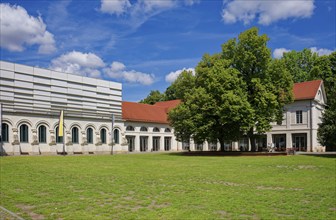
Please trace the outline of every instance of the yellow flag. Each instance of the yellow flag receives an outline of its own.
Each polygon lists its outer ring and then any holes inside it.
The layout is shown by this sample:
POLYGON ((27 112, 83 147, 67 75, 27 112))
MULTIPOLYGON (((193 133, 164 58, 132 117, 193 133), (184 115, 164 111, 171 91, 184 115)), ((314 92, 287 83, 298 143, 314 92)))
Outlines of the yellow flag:
POLYGON ((58 135, 59 137, 63 137, 63 110, 62 110, 60 115, 59 126, 58 135))

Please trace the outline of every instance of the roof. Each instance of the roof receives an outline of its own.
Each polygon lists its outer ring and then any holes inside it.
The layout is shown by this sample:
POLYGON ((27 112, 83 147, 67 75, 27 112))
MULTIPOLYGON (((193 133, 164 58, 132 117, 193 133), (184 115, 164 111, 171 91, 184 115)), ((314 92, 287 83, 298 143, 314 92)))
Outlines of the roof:
POLYGON ((297 100, 301 100, 314 99, 320 86, 323 81, 321 80, 312 80, 314 81, 309 81, 305 82, 297 83, 294 84, 293 89, 294 99, 297 100))
POLYGON ((172 108, 174 108, 181 103, 181 100, 169 100, 171 101, 168 101, 158 102, 153 105, 156 106, 160 107, 165 108, 167 114, 172 108))
POLYGON ((169 124, 168 119, 167 112, 171 109, 177 106, 181 101, 179 100, 171 100, 173 101, 161 102, 154 105, 145 104, 132 102, 122 102, 122 118, 127 121, 148 122, 158 123, 169 124))
MULTIPOLYGON (((122 118, 127 121, 143 122, 147 122, 168 124, 168 118, 167 113, 173 108, 174 108, 181 103, 181 100, 173 100, 169 101, 159 102, 153 105, 131 102, 122 102, 122 118)), ((313 80, 315 81, 310 81, 298 83, 295 83, 293 87, 293 92, 295 100, 305 100, 314 99, 320 86, 323 81, 321 80, 313 80)))

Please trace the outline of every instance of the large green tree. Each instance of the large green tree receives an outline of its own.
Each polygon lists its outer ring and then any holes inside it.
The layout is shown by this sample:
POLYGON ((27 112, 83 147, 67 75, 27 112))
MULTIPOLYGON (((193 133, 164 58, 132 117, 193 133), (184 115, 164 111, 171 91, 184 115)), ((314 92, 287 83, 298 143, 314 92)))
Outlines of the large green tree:
POLYGON ((267 45, 268 37, 265 35, 259 35, 257 28, 252 28, 239 35, 238 39, 231 39, 222 45, 222 53, 211 55, 206 54, 196 68, 196 75, 194 79, 194 89, 190 90, 185 97, 184 104, 172 111, 169 115, 171 122, 174 127, 178 137, 187 137, 192 134, 195 140, 218 139, 222 145, 224 140, 236 140, 245 134, 250 138, 252 150, 255 150, 255 140, 256 134, 265 133, 271 129, 271 122, 280 121, 282 118, 284 105, 292 101, 292 89, 293 83, 292 78, 286 69, 284 61, 278 60, 272 61, 271 53, 267 45))
POLYGON ((251 117, 253 110, 248 102, 245 90, 246 85, 240 76, 240 74, 237 70, 228 67, 228 62, 222 59, 215 59, 216 56, 213 57, 206 55, 197 67, 196 76, 194 77, 195 85, 185 96, 185 101, 176 108, 169 112, 169 119, 175 130, 175 134, 179 140, 188 140, 191 136, 197 142, 202 142, 205 140, 213 141, 215 140, 220 142, 221 150, 224 150, 224 141, 238 139, 242 133, 247 131, 252 122, 251 117))
POLYGON ((271 122, 278 121, 282 118, 283 110, 284 105, 291 102, 293 99, 292 90, 293 82, 291 76, 284 66, 283 61, 272 61, 270 49, 267 46, 268 38, 265 34, 260 36, 257 28, 252 28, 239 35, 238 39, 232 39, 222 45, 222 57, 230 62, 230 66, 238 71, 246 85, 246 91, 249 103, 254 113, 251 118, 253 122, 247 133, 251 143, 251 150, 254 151, 256 149, 255 144, 255 135, 265 133, 271 129, 271 122))

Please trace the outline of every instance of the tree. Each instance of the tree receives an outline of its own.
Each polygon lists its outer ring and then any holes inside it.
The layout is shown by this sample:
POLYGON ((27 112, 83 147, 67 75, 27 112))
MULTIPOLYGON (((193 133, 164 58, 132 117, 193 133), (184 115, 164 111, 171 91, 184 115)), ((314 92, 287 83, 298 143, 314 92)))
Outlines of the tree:
POLYGON ((251 123, 250 119, 253 112, 249 104, 245 90, 246 85, 240 76, 238 71, 232 68, 228 68, 226 60, 220 59, 212 59, 213 57, 206 55, 197 67, 196 76, 194 77, 195 85, 185 96, 185 101, 177 107, 169 112, 169 120, 174 128, 176 137, 180 140, 185 140, 191 137, 197 142, 202 142, 205 140, 219 140, 222 152, 224 149, 224 140, 234 140, 239 138, 242 132, 246 132, 251 123), (204 67, 208 64, 212 66, 209 68, 204 67), (209 57, 212 62, 209 64, 209 57))
POLYGON ((314 72, 314 67, 316 64, 318 57, 317 53, 313 53, 310 49, 305 49, 301 51, 292 51, 285 53, 281 59, 285 62, 285 65, 287 69, 291 74, 293 77, 294 82, 302 82, 307 81, 312 79, 311 74, 313 70, 314 72))
POLYGON ((267 132, 272 128, 270 122, 279 121, 282 117, 284 105, 293 101, 292 89, 293 83, 291 77, 284 67, 284 63, 276 61, 272 61, 270 49, 266 45, 269 38, 265 35, 258 35, 258 28, 252 28, 239 35, 238 40, 232 39, 222 45, 222 57, 230 62, 230 66, 236 69, 240 74, 246 85, 247 98, 254 113, 251 117, 253 122, 247 133, 251 143, 251 150, 255 152, 255 134, 261 134, 267 132))
POLYGON ((327 108, 323 114, 322 121, 318 129, 318 139, 321 144, 327 148, 327 151, 336 151, 336 102, 333 100, 328 109, 327 108))
POLYGON ((269 38, 265 35, 259 36, 257 28, 252 28, 239 35, 238 40, 232 39, 222 45, 222 53, 211 55, 206 54, 196 68, 196 74, 194 80, 194 88, 190 90, 185 96, 185 102, 170 113, 169 117, 178 137, 186 138, 191 135, 197 140, 201 141, 207 139, 218 139, 221 144, 223 151, 224 137, 227 140, 236 140, 245 134, 247 134, 251 141, 251 148, 255 151, 255 135, 264 133, 272 128, 270 123, 276 121, 282 120, 283 110, 284 105, 293 101, 292 89, 293 83, 292 78, 284 66, 284 61, 272 61, 270 50, 265 46, 269 38))
POLYGON ((172 84, 167 88, 165 92, 166 100, 173 100, 178 99, 185 100, 185 95, 194 87, 194 83, 195 77, 194 77, 192 72, 190 71, 184 70, 172 84))
POLYGON ((328 56, 324 56, 320 57, 321 70, 323 66, 324 71, 320 71, 317 77, 321 77, 324 80, 327 97, 327 108, 323 114, 322 121, 318 129, 318 139, 320 143, 324 146, 326 146, 328 151, 336 151, 336 52, 334 52, 328 56))
POLYGON ((160 91, 156 90, 152 90, 148 96, 144 99, 140 101, 140 103, 149 104, 153 105, 154 104, 157 102, 164 101, 165 99, 165 95, 164 93, 160 93, 160 91))

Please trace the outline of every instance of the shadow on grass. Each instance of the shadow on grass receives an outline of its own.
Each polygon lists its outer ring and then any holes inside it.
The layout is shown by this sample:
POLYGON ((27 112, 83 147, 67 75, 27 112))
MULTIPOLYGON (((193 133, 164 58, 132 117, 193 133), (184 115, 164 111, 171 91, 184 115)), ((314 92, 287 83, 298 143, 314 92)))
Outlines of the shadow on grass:
POLYGON ((301 154, 299 155, 310 156, 318 157, 327 158, 336 158, 336 154, 331 154, 325 153, 323 154, 301 154))
POLYGON ((195 151, 191 152, 175 152, 169 153, 169 155, 176 156, 215 156, 219 157, 226 156, 280 156, 287 155, 287 153, 285 152, 276 152, 272 153, 266 152, 247 152, 231 151, 227 151, 223 152, 219 151, 195 151))

